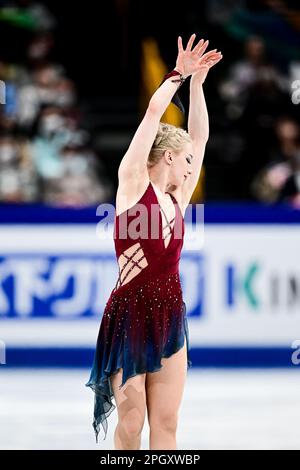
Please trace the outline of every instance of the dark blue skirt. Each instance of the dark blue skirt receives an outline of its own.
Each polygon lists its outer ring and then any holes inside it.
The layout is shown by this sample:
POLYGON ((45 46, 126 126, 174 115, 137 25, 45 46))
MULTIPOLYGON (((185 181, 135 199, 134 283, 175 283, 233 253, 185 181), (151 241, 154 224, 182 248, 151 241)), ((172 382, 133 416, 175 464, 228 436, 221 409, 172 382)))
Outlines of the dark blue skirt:
POLYGON ((184 346, 184 341, 186 337, 187 355, 187 370, 192 366, 189 350, 189 334, 185 303, 182 299, 182 292, 180 283, 179 274, 169 274, 154 277, 141 285, 137 284, 133 286, 129 282, 129 287, 112 293, 106 305, 99 329, 95 353, 89 380, 85 385, 94 391, 94 410, 93 425, 97 443, 99 433, 102 425, 106 439, 108 426, 107 419, 116 406, 112 403, 113 393, 110 377, 118 372, 122 367, 122 382, 119 389, 123 387, 129 377, 148 372, 155 372, 162 368, 161 359, 169 357, 184 346))

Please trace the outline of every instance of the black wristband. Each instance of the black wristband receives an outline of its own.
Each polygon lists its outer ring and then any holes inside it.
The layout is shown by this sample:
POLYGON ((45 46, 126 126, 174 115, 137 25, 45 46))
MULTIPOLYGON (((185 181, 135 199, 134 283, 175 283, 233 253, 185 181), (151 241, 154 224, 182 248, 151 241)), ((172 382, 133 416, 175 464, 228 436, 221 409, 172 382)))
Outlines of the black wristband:
MULTIPOLYGON (((173 79, 172 82, 180 82, 179 88, 185 80, 185 78, 183 78, 183 75, 176 71, 172 71, 171 73, 165 75, 162 81, 159 86, 161 86, 164 82, 166 80, 170 77, 179 75, 181 77, 178 79, 173 79)), ((179 96, 178 91, 176 91, 171 100, 179 109, 184 115, 185 113, 185 109, 183 105, 179 96)))

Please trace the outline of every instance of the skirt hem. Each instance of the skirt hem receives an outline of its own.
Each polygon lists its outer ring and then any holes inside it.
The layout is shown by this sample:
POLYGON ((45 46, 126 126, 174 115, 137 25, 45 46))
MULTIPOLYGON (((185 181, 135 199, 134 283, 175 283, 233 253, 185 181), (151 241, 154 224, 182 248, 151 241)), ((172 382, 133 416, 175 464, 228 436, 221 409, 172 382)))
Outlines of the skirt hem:
MULTIPOLYGON (((94 391, 95 395, 94 415, 93 426, 96 438, 96 443, 98 443, 98 435, 100 431, 100 425, 101 425, 105 435, 103 440, 107 439, 106 438, 108 426, 107 423, 107 419, 116 407, 116 405, 111 401, 114 396, 110 381, 110 377, 118 373, 123 368, 122 384, 119 387, 119 391, 125 385, 128 379, 144 373, 152 373, 157 372, 162 369, 161 359, 170 357, 184 347, 184 340, 183 344, 176 348, 170 353, 163 353, 160 357, 160 362, 155 368, 145 368, 141 370, 135 371, 135 373, 128 375, 124 375, 124 364, 117 367, 112 371, 105 371, 106 376, 102 377, 98 383, 92 380, 88 381, 85 386, 89 387, 94 391)), ((189 355, 189 340, 188 327, 186 317, 184 317, 184 335, 186 339, 187 365, 187 370, 192 367, 192 362, 189 355)))

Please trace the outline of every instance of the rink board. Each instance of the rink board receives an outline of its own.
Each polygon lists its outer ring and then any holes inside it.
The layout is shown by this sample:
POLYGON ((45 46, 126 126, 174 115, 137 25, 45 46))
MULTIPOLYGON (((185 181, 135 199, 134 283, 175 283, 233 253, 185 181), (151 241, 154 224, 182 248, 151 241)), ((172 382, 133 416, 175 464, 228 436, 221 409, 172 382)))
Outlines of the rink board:
MULTIPOLYGON (((253 215, 241 223, 237 216, 227 223, 212 216, 213 212, 209 210, 205 226, 195 233, 195 226, 186 221, 186 236, 180 264, 180 272, 189 325, 191 356, 194 366, 297 366, 297 349, 300 345, 300 225, 297 220, 254 220, 253 215)), ((85 219, 73 222, 67 218, 64 224, 57 217, 42 223, 2 219, 0 238, 0 359, 7 366, 88 366, 92 359, 100 320, 107 300, 117 278, 118 271, 114 249, 111 223, 106 234, 100 234, 95 222, 85 219)))

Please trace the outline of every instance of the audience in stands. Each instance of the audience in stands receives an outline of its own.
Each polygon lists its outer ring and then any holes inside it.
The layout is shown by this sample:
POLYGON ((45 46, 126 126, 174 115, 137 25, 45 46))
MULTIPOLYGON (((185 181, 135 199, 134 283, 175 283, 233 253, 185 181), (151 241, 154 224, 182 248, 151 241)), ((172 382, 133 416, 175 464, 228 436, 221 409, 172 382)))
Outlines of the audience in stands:
POLYGON ((67 76, 64 66, 53 61, 51 55, 54 44, 53 29, 58 22, 44 5, 27 0, 20 0, 8 3, 1 11, 3 20, 14 22, 17 29, 17 22, 22 20, 34 25, 32 35, 25 49, 25 59, 21 64, 0 60, 0 78, 5 84, 5 104, 1 106, 0 123, 0 202, 41 202, 58 205, 81 206, 110 201, 113 196, 112 184, 106 178, 104 165, 91 147, 89 134, 81 128, 81 114, 77 104, 76 84, 67 76))
MULTIPOLYGON (((210 42, 215 47, 221 47, 225 58, 224 65, 212 76, 213 84, 205 84, 211 123, 211 132, 205 161, 207 179, 220 199, 250 199, 267 203, 285 202, 300 208, 300 141, 299 137, 300 105, 292 100, 293 86, 300 77, 300 8, 291 7, 284 0, 253 2, 247 0, 227 1, 214 0, 205 4, 204 10, 209 31, 213 32, 210 42), (226 175, 227 184, 219 180, 214 184, 214 175, 226 175), (274 48, 275 37, 279 46, 274 48)), ((17 31, 23 26, 32 34, 23 46, 24 56, 19 62, 0 56, 0 78, 6 85, 6 103, 0 107, 0 202, 43 202, 48 204, 81 206, 113 200, 115 189, 107 176, 103 158, 92 149, 90 135, 83 127, 84 117, 79 106, 76 85, 68 75, 64 65, 55 60, 55 31, 59 22, 45 4, 29 0, 3 0, 0 9, 0 24, 9 25, 17 31)), ((199 12, 194 9, 195 22, 199 12)))

